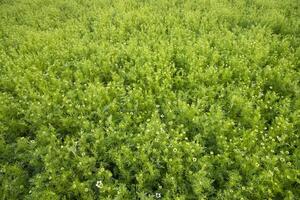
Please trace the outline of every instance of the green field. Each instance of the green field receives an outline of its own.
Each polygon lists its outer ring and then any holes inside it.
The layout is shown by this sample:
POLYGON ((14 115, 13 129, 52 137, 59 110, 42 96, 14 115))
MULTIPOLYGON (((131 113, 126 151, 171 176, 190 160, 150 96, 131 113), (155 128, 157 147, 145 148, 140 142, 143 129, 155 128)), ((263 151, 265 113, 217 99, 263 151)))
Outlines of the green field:
POLYGON ((0 0, 0 200, 91 200, 95 199, 140 200, 162 199, 167 200, 258 200, 262 199, 289 200, 300 200, 300 0, 295 0, 0 0))

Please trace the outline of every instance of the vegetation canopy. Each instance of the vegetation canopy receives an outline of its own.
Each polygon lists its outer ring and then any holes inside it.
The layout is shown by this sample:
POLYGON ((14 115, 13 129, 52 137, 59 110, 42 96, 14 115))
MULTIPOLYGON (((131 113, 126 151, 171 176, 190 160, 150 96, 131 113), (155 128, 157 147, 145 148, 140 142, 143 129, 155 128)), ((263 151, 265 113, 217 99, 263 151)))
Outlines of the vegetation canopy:
POLYGON ((0 200, 53 200, 134 199, 149 200, 153 199, 188 200, 212 199, 221 200, 300 199, 300 71, 300 0, 74 0, 0 0, 0 200))

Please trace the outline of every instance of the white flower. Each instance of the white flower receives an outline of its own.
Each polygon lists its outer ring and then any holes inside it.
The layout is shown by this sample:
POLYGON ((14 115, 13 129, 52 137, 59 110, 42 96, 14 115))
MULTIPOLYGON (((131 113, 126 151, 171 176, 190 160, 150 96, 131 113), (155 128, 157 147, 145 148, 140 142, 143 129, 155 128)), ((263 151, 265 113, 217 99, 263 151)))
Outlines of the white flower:
POLYGON ((155 196, 157 198, 161 198, 161 193, 156 193, 155 196))
POLYGON ((99 181, 97 181, 96 186, 96 187, 101 188, 103 187, 103 184, 101 180, 99 181))
POLYGON ((196 162, 197 160, 197 158, 193 157, 193 162, 196 162))

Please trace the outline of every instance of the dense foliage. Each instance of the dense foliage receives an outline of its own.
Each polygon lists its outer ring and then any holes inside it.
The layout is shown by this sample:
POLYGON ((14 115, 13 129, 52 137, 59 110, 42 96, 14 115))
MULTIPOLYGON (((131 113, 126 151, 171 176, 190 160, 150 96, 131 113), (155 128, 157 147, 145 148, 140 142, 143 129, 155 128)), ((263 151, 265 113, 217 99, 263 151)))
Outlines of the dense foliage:
POLYGON ((298 0, 79 0, 0 0, 0 200, 29 199, 37 200, 74 199, 244 199, 300 199, 300 89, 299 85, 300 75, 300 5, 298 0))

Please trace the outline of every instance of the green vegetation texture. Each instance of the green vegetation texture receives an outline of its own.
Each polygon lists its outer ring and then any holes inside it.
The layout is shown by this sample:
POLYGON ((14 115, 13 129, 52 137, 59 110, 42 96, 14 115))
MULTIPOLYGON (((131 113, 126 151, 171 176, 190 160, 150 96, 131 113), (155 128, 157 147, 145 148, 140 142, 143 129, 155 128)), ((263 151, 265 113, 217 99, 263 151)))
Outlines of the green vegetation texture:
POLYGON ((0 200, 49 200, 136 199, 197 200, 206 199, 243 200, 278 199, 295 200, 300 199, 300 71, 300 0, 47 0, 0 0, 0 200))

